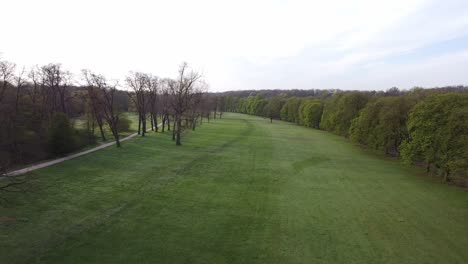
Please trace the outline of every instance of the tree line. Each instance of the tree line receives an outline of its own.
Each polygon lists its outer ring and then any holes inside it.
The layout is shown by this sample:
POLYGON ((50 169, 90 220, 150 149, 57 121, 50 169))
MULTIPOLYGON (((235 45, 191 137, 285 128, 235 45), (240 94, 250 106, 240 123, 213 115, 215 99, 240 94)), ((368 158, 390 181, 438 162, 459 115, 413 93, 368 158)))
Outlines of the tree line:
POLYGON ((384 91, 351 91, 325 90, 313 96, 300 97, 288 95, 288 90, 266 98, 261 95, 237 96, 224 96, 226 111, 236 112, 265 117, 271 121, 278 119, 313 128, 325 130, 348 138, 352 141, 368 148, 374 149, 388 155, 400 158, 405 164, 413 164, 424 167, 427 173, 440 176, 447 181, 451 181, 466 185, 468 180, 468 88, 462 86, 427 89, 415 88, 405 91, 394 88, 384 91))
POLYGON ((125 112, 135 112, 138 117, 138 135, 145 136, 148 131, 161 132, 170 131, 176 145, 181 145, 182 132, 187 129, 193 130, 205 120, 221 116, 211 113, 219 108, 217 95, 207 93, 208 87, 201 75, 186 63, 180 65, 176 78, 160 78, 150 73, 130 72, 122 84, 86 69, 77 75, 65 70, 61 64, 53 63, 28 69, 20 68, 14 63, 0 59, 0 170, 4 172, 13 166, 32 162, 69 153, 89 145, 96 144, 98 140, 107 141, 111 139, 116 142, 117 147, 121 147, 120 138, 121 133, 130 130, 130 121, 125 112), (76 120, 81 120, 81 125, 77 124, 76 120))

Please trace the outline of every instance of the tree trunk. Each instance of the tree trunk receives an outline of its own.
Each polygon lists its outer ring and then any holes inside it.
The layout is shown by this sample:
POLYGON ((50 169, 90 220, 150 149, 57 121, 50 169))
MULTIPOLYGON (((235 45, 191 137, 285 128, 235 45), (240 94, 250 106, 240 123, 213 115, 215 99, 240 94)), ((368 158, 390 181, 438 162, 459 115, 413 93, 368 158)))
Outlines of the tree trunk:
POLYGON ((116 145, 119 149, 121 146, 119 136, 117 129, 116 124, 113 124, 111 129, 116 143, 116 145))
POLYGON ((166 120, 164 115, 162 118, 162 133, 164 133, 166 120))
POLYGON ((142 115, 138 114, 138 122, 139 120, 138 127, 138 135, 142 134, 141 133, 141 116, 142 115))
POLYGON ((168 114, 166 115, 167 123, 167 130, 170 131, 171 131, 170 126, 170 118, 168 114))
POLYGON ((172 136, 172 140, 175 140, 176 130, 176 124, 178 122, 178 118, 176 116, 176 120, 174 120, 173 125, 173 129, 172 134, 173 132, 172 136), (177 119, 177 122, 176 121, 177 119))
POLYGON ((178 118, 177 121, 177 127, 176 140, 176 144, 177 146, 181 145, 181 122, 182 124, 181 118, 178 118))
POLYGON ((151 127, 151 131, 154 131, 154 122, 153 115, 154 114, 150 113, 150 117, 151 127))
POLYGON ((153 116, 154 122, 153 120, 155 128, 155 132, 158 132, 158 127, 157 114, 154 114, 153 116))
POLYGON ((449 176, 450 174, 450 169, 447 168, 445 171, 444 176, 444 180, 445 182, 449 182, 450 180, 449 176))
POLYGON ((142 116, 141 114, 142 120, 142 129, 141 133, 143 133, 140 135, 145 136, 146 132, 146 113, 143 112, 142 116))
POLYGON ((100 123, 99 121, 98 124, 100 131, 102 139, 102 141, 106 141, 105 132, 104 134, 102 119, 100 123))

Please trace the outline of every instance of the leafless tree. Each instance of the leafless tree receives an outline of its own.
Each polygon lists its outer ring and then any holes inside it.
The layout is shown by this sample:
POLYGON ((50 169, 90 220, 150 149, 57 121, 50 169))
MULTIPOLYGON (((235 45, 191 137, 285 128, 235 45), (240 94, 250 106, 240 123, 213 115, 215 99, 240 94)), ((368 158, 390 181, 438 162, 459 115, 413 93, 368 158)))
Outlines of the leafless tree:
POLYGON ((169 86, 173 99, 171 102, 172 108, 174 112, 175 123, 175 127, 176 145, 181 145, 181 134, 183 129, 182 124, 182 119, 184 115, 190 107, 191 100, 194 94, 195 90, 197 86, 201 80, 201 75, 193 70, 189 69, 188 64, 185 62, 180 65, 179 71, 179 75, 177 79, 177 82, 169 86))
POLYGON ((1 103, 4 97, 6 91, 11 81, 14 76, 14 74, 16 66, 13 62, 3 61, 0 61, 0 81, 2 82, 1 86, 0 95, 0 103, 1 103))
POLYGON ((82 70, 83 76, 87 84, 86 87, 88 94, 89 103, 92 113, 92 114, 95 119, 100 131, 102 141, 106 141, 106 138, 104 130, 104 114, 103 107, 101 102, 102 100, 102 96, 99 90, 100 88, 96 86, 96 83, 102 84, 101 80, 99 80, 102 76, 97 76, 88 70, 82 70))
POLYGON ((19 126, 18 117, 19 110, 20 104, 20 99, 22 95, 23 87, 27 84, 25 79, 24 77, 25 71, 24 67, 14 78, 14 83, 16 87, 14 106, 13 110, 11 114, 11 119, 10 126, 13 126, 9 129, 13 140, 13 146, 16 151, 17 149, 17 140, 16 142, 17 133, 13 130, 15 130, 15 127, 19 126))
POLYGON ((145 95, 147 91, 147 84, 151 81, 148 81, 148 75, 143 73, 137 72, 130 72, 130 75, 126 79, 127 86, 132 90, 128 94, 134 103, 138 113, 139 119, 138 133, 145 137, 146 129, 146 117, 147 107, 146 103, 147 99, 145 95))
POLYGON ((157 117, 158 111, 158 102, 159 84, 160 82, 158 77, 153 76, 149 75, 147 79, 148 94, 150 118, 151 120, 151 129, 155 131, 156 132, 158 132, 158 122, 157 117))
POLYGON ((117 84, 111 85, 108 84, 106 79, 104 76, 92 73, 88 70, 83 70, 84 79, 86 80, 88 93, 90 100, 94 102, 98 109, 97 111, 102 113, 103 118, 105 119, 108 124, 111 131, 115 140, 117 147, 121 146, 119 138, 118 127, 119 119, 119 115, 115 105, 114 98, 116 91, 117 84))
POLYGON ((175 82, 176 81, 167 78, 160 81, 160 96, 159 105, 161 114, 162 124, 162 132, 164 132, 165 126, 167 122, 167 128, 169 132, 170 130, 170 118, 171 104, 170 99, 171 101, 170 91, 171 93, 170 86, 174 86, 175 82))
POLYGON ((42 81, 49 91, 49 99, 52 106, 51 112, 53 113, 59 111, 67 114, 66 103, 68 96, 69 88, 71 84, 72 80, 72 76, 70 72, 63 71, 60 64, 49 64, 41 67, 41 76, 43 79, 42 81))

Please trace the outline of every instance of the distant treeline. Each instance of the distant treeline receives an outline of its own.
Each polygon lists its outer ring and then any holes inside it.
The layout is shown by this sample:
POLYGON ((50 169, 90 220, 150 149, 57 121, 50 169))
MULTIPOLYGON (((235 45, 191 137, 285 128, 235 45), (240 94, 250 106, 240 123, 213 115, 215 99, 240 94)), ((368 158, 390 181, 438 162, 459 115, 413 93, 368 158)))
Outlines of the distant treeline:
POLYGON ((225 110, 270 118, 271 121, 278 119, 296 123, 303 126, 326 130, 345 137, 364 146, 380 151, 388 155, 398 157, 407 164, 415 164, 424 167, 427 172, 443 177, 447 181, 451 181, 461 184, 466 185, 468 181, 467 175, 468 163, 468 87, 462 86, 429 89, 415 88, 405 91, 394 88, 384 91, 360 91, 314 90, 309 91, 293 90, 286 91, 276 90, 225 92, 224 103, 225 110))

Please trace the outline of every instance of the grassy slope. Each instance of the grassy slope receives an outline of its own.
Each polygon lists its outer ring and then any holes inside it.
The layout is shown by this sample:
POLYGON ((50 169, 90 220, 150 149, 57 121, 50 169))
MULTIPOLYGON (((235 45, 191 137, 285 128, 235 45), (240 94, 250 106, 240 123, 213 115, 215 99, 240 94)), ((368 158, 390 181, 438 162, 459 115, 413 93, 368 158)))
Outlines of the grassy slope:
POLYGON ((9 225, 0 225, 0 263, 30 262, 65 263, 462 263, 468 261, 468 196, 466 191, 416 176, 419 171, 401 166, 398 162, 370 155, 337 136, 281 122, 270 124, 264 119, 227 113, 226 118, 204 125, 196 132, 187 134, 183 147, 175 147, 168 135, 150 133, 148 137, 125 142, 122 149, 111 148, 40 171, 31 192, 12 199, 11 208, 0 208, 0 217, 17 218, 9 225))

